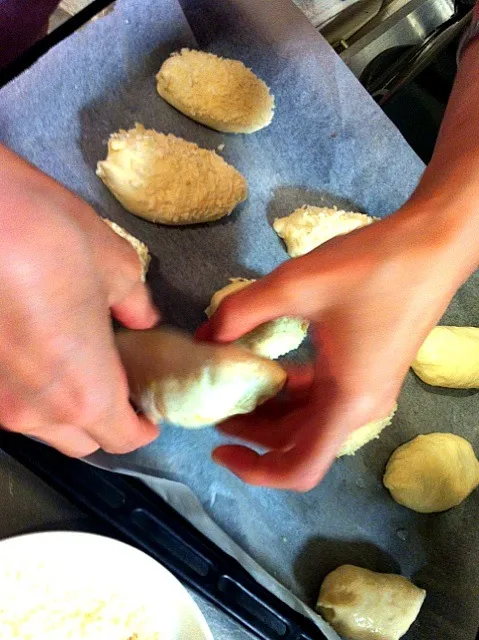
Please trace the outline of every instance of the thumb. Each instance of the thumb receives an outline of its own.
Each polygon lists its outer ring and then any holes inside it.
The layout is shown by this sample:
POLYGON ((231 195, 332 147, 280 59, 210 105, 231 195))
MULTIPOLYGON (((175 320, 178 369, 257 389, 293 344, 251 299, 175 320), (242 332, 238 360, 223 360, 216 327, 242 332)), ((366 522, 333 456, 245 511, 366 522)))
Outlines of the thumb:
POLYGON ((264 323, 286 315, 294 315, 298 313, 298 309, 294 312, 295 305, 288 292, 290 288, 283 276, 279 276, 277 272, 273 272, 243 289, 225 298, 211 318, 200 327, 196 333, 195 338, 201 341, 232 342, 264 323))

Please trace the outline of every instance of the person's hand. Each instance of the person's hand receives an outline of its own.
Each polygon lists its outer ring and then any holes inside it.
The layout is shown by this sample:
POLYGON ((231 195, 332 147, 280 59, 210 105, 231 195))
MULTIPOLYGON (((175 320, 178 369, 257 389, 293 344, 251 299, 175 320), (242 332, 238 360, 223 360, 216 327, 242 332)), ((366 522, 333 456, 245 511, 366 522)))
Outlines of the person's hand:
POLYGON ((87 204, 0 145, 0 424, 6 429, 38 438, 68 455, 78 457, 88 455, 100 447, 109 452, 120 453, 128 452, 148 443, 156 437, 158 429, 144 418, 136 415, 129 402, 126 376, 114 345, 110 313, 123 324, 134 329, 150 328, 158 321, 158 313, 151 303, 147 288, 141 281, 141 269, 138 257, 130 245, 108 228, 87 204))
POLYGON ((312 321, 312 332, 318 354, 314 368, 290 371, 288 399, 270 401, 248 416, 239 416, 220 426, 222 432, 267 449, 262 455, 248 447, 235 444, 218 447, 213 454, 214 460, 251 484, 304 491, 313 488, 322 478, 348 434, 372 420, 385 417, 394 405, 407 371, 425 337, 440 318, 456 290, 474 267, 465 260, 466 253, 457 228, 442 223, 439 214, 411 206, 380 222, 332 240, 304 257, 289 260, 269 275, 226 299, 211 319, 197 333, 197 339, 229 343, 262 323, 281 316, 300 316, 312 321))

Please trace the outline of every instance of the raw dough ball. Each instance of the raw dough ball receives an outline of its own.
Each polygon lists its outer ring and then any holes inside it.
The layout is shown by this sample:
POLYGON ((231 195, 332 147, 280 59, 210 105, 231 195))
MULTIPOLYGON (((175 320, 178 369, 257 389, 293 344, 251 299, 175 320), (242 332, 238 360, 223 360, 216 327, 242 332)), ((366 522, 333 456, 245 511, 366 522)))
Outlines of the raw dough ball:
POLYGON ((384 418, 372 421, 369 423, 355 430, 347 439, 343 444, 337 457, 348 455, 354 455, 356 451, 372 440, 379 438, 380 434, 384 428, 390 425, 393 417, 397 409, 397 403, 391 412, 384 418))
MULTIPOLYGON (((309 323, 299 318, 284 317, 262 324, 235 342, 239 346, 246 348, 259 356, 275 359, 299 347, 307 333, 309 323)), ((255 281, 254 279, 232 278, 230 284, 221 289, 214 294, 208 307, 205 312, 209 318, 213 315, 223 300, 228 296, 244 288, 255 281)))
POLYGON ((102 220, 118 235, 129 242, 130 244, 136 252, 140 261, 142 272, 142 281, 144 282, 146 278, 146 274, 151 260, 147 245, 129 233, 122 227, 116 223, 105 218, 102 220))
POLYGON ((417 617, 427 593, 414 585, 404 577, 398 575, 377 573, 366 569, 350 565, 343 565, 326 576, 322 584, 316 608, 339 634, 349 640, 399 640, 408 630, 417 617))
POLYGON ((479 328, 471 327, 437 326, 431 332, 424 342, 411 366, 418 377, 430 385, 454 388, 479 388, 479 328))
POLYGON ((213 151, 202 149, 195 144, 176 137, 146 129, 138 123, 133 130, 121 130, 109 138, 107 159, 98 163, 97 174, 114 195, 128 211, 153 222, 171 225, 180 225, 214 221, 230 213, 247 195, 247 184, 243 176, 213 151))
POLYGON ((157 89, 160 96, 185 115, 196 121, 221 132, 242 133, 252 133, 269 125, 272 120, 274 111, 274 99, 265 83, 260 79, 240 61, 221 58, 213 54, 194 50, 182 49, 180 53, 175 53, 164 62, 157 76, 157 89))
POLYGON ((258 357, 243 349, 233 346, 223 346, 197 343, 179 332, 163 329, 144 331, 122 331, 117 334, 116 342, 128 376, 132 400, 155 422, 166 421, 187 428, 196 428, 218 423, 233 415, 249 413, 257 406, 278 393, 286 382, 286 373, 279 364, 258 357))
POLYGON ((317 247, 336 236, 346 234, 357 228, 372 224, 376 219, 365 214, 341 211, 341 210, 305 205, 284 218, 278 218, 274 221, 273 226, 278 235, 285 241, 288 253, 292 257, 298 257, 308 253, 317 247))
POLYGON ((472 447, 468 441, 456 435, 448 433, 433 433, 418 436, 411 441, 397 448, 388 461, 383 481, 395 501, 408 508, 420 513, 442 512, 460 504, 479 485, 479 465, 472 447))

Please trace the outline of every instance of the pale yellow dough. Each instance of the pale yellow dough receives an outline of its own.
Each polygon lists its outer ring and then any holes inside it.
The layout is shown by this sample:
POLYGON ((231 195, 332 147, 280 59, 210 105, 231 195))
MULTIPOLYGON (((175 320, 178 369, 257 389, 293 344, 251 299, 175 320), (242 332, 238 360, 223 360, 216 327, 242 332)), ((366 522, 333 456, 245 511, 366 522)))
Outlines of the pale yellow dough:
POLYGON ((454 388, 479 388, 479 327, 436 326, 431 332, 424 342, 411 366, 418 377, 430 385, 454 388))
POLYGON ((396 449, 388 461, 383 481, 395 501, 408 508, 420 513, 442 512, 460 504, 479 485, 479 463, 469 442, 462 437, 449 433, 432 433, 427 435, 421 435, 396 449))
POLYGON ((391 424, 394 415, 397 409, 397 403, 391 412, 384 418, 372 421, 356 430, 349 436, 343 444, 337 457, 341 457, 347 455, 354 455, 356 451, 372 440, 378 438, 383 430, 391 424))
POLYGON ((135 237, 118 224, 105 218, 102 218, 105 223, 118 235, 127 241, 133 248, 137 254, 140 262, 143 282, 145 281, 151 259, 147 245, 135 237))
POLYGON ((157 89, 160 96, 185 115, 198 122, 218 131, 230 133, 252 133, 269 125, 272 120, 274 112, 274 99, 265 83, 240 61, 222 58, 210 53, 194 50, 182 49, 179 53, 175 53, 164 62, 157 76, 157 89))
POLYGON ((339 210, 335 208, 328 208, 305 205, 293 212, 288 216, 274 220, 273 226, 278 235, 284 240, 290 257, 298 257, 308 253, 325 242, 337 236, 346 234, 355 229, 371 224, 377 219, 364 214, 339 210))
POLYGON ((342 637, 348 640, 399 640, 408 630, 417 617, 426 596, 426 591, 417 587, 404 577, 398 575, 378 573, 352 565, 343 565, 327 575, 322 584, 316 608, 320 613, 342 637))
POLYGON ((234 415, 248 413, 280 391, 286 380, 286 373, 280 365, 232 345, 224 346, 197 343, 187 336, 175 331, 163 329, 144 331, 121 331, 116 336, 117 346, 127 373, 132 400, 155 422, 165 421, 187 428, 197 428, 216 424, 234 415))
MULTIPOLYGON (((283 317, 263 324, 251 331, 234 343, 248 349, 257 355, 271 359, 275 359, 299 347, 307 334, 309 323, 299 318, 289 317, 283 317)), ((209 318, 213 315, 221 303, 226 297, 243 289, 255 281, 254 279, 232 278, 229 284, 216 292, 212 297, 210 304, 205 312, 209 318)))
POLYGON ((109 138, 107 159, 97 164, 97 174, 113 194, 128 211, 148 220, 170 225, 181 225, 214 221, 231 213, 235 207, 247 198, 247 186, 245 178, 213 151, 202 149, 195 144, 174 136, 160 133, 138 124, 129 131, 121 130, 109 138))

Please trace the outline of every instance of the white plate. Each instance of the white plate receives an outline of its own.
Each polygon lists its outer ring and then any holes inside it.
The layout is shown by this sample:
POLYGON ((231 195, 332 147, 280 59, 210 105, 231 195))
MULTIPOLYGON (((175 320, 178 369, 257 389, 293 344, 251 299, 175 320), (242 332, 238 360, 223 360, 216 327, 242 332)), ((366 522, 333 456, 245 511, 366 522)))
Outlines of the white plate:
MULTIPOLYGON (((145 553, 116 540, 90 534, 67 532, 49 532, 22 536, 0 542, 0 637, 4 640, 9 636, 13 638, 33 637, 37 640, 62 637, 54 628, 47 632, 33 629, 35 635, 29 636, 23 630, 23 636, 16 636, 10 628, 12 616, 21 617, 25 609, 34 610, 33 604, 42 601, 42 614, 34 613, 35 625, 40 620, 50 621, 59 616, 59 609, 71 602, 87 602, 91 609, 92 598, 101 597, 108 607, 115 606, 122 620, 124 614, 142 609, 141 614, 155 630, 161 640, 212 640, 212 635, 198 607, 177 579, 168 571, 145 553), (8 625, 5 626, 2 609, 7 611, 8 625)), ((63 638, 76 639, 85 637, 73 631, 71 636, 63 632, 63 638)), ((117 632, 102 636, 105 640, 117 640, 117 632)))

